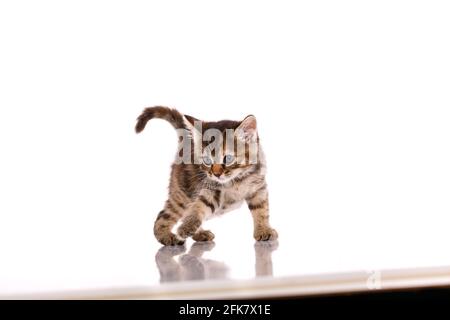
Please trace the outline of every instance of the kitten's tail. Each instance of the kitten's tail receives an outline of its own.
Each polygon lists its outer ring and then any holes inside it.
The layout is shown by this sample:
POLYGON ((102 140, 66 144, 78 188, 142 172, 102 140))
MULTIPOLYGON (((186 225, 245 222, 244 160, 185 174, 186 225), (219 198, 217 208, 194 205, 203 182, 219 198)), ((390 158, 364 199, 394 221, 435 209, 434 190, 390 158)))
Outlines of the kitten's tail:
POLYGON ((185 118, 180 112, 175 109, 170 108, 161 106, 154 106, 156 107, 151 107, 144 109, 140 116, 137 118, 137 122, 135 128, 136 133, 139 133, 143 131, 148 121, 155 118, 163 119, 167 121, 176 129, 186 129, 185 118))

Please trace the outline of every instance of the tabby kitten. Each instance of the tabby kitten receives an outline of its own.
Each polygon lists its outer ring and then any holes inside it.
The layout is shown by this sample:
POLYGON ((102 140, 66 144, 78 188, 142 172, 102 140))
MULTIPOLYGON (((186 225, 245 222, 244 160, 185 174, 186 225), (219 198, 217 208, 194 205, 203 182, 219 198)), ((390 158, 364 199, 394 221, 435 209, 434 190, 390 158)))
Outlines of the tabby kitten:
POLYGON ((179 148, 176 159, 172 166, 169 189, 169 197, 154 223, 154 234, 158 241, 165 245, 180 245, 184 243, 186 238, 191 237, 196 241, 210 241, 214 239, 214 234, 210 231, 201 229, 202 222, 206 219, 223 214, 238 207, 245 201, 252 214, 254 225, 254 238, 258 241, 275 240, 278 236, 277 232, 269 225, 269 214, 267 185, 265 179, 266 165, 264 155, 260 145, 257 130, 256 118, 252 115, 248 116, 242 121, 223 120, 218 122, 205 122, 166 107, 157 106, 145 109, 138 118, 135 129, 137 133, 143 131, 149 119, 158 118, 166 120, 176 129, 179 136, 179 148), (173 226, 181 219, 181 223, 176 234, 172 233, 173 226))

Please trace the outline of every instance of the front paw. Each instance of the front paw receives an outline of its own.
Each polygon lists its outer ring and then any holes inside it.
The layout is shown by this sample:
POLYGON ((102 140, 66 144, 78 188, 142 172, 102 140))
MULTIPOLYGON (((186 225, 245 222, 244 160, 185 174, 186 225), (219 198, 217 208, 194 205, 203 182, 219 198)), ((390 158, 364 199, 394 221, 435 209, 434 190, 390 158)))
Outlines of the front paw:
POLYGON ((177 231, 177 233, 181 238, 185 239, 195 234, 195 233, 201 225, 202 221, 201 220, 198 216, 188 216, 183 222, 180 226, 177 231))
POLYGON ((278 234, 276 230, 272 228, 268 227, 263 227, 256 229, 254 232, 254 237, 256 241, 266 241, 275 240, 278 238, 278 234))
POLYGON ((207 242, 212 241, 215 237, 215 236, 211 231, 207 230, 202 230, 197 232, 192 236, 193 240, 199 242, 207 242))

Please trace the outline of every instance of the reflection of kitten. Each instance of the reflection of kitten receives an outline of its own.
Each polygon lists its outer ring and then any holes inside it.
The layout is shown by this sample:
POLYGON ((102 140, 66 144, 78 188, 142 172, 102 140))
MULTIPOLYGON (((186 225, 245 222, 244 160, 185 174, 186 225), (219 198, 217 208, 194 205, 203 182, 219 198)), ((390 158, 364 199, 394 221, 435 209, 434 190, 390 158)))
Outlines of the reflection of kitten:
POLYGON ((160 281, 163 282, 168 282, 188 280, 222 279, 228 278, 227 277, 229 269, 225 263, 209 259, 204 259, 202 256, 204 252, 212 250, 215 245, 213 242, 198 242, 193 244, 188 253, 180 256, 178 262, 173 258, 176 256, 182 254, 185 250, 185 248, 180 246, 174 247, 162 247, 158 252, 156 256, 156 263, 161 276, 160 281))
POLYGON ((158 241, 165 245, 178 245, 183 244, 186 238, 191 236, 196 241, 211 241, 215 235, 210 231, 201 229, 201 225, 204 219, 215 215, 219 215, 231 210, 246 201, 253 217, 254 223, 254 239, 259 240, 273 240, 278 237, 277 233, 269 224, 268 196, 265 176, 266 166, 257 131, 256 120, 255 116, 248 116, 242 121, 233 121, 225 120, 217 122, 204 122, 187 115, 183 115, 176 110, 165 107, 152 107, 144 110, 137 120, 136 132, 141 132, 149 120, 155 118, 165 119, 176 129, 185 129, 188 133, 189 145, 193 144, 195 150, 198 139, 192 137, 204 136, 205 131, 216 128, 224 142, 220 144, 219 150, 211 151, 206 143, 211 141, 202 139, 200 148, 203 156, 200 163, 181 163, 175 162, 172 166, 169 190, 169 198, 166 202, 164 209, 159 213, 154 226, 154 233, 158 241), (251 156, 249 151, 256 143, 257 153, 256 161, 250 161, 251 156), (183 220, 176 235, 172 233, 172 229, 179 220, 183 220), (238 151, 235 143, 245 146, 243 154, 238 151), (233 134, 230 145, 228 134, 231 128, 233 134), (201 124, 200 133, 197 127, 197 123, 201 124))
MULTIPOLYGON (((225 263, 210 259, 206 259, 202 257, 204 252, 211 251, 215 246, 214 242, 196 242, 191 247, 188 253, 184 254, 185 250, 185 246, 164 246, 160 248, 155 257, 156 262, 160 275, 160 282, 169 282, 191 280, 220 279, 225 279, 228 277, 229 269, 225 263), (179 255, 178 262, 175 258, 179 255)), ((254 244, 255 256, 255 276, 273 276, 272 257, 272 252, 278 248, 278 241, 268 241, 266 242, 258 242, 254 244)))
POLYGON ((273 251, 277 250, 278 246, 278 241, 268 241, 266 242, 259 242, 255 243, 254 247, 255 251, 255 274, 257 277, 262 276, 273 276, 272 253, 273 251))

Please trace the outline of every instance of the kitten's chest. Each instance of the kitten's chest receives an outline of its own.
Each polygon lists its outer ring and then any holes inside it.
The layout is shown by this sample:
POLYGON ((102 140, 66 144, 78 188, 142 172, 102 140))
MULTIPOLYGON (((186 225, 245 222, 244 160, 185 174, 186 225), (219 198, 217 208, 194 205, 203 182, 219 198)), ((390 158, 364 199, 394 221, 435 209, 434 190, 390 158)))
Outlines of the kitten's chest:
POLYGON ((242 202, 246 197, 246 193, 242 192, 242 190, 237 189, 229 189, 222 192, 223 193, 221 201, 222 201, 221 206, 223 207, 231 204, 237 202, 242 202))
POLYGON ((229 188, 221 191, 220 202, 220 207, 214 213, 215 216, 220 215, 239 208, 243 203, 247 195, 246 190, 242 190, 239 188, 229 188))

